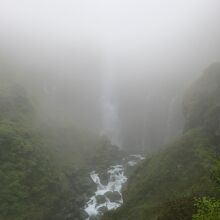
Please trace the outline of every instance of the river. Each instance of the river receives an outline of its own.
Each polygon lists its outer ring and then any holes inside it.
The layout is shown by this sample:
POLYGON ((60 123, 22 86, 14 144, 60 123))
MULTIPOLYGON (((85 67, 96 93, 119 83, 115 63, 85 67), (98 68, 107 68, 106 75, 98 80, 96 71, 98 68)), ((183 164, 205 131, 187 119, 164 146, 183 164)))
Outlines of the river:
POLYGON ((96 191, 86 204, 84 209, 87 214, 88 214, 88 218, 85 220, 89 220, 94 219, 95 216, 98 220, 98 218, 103 215, 104 211, 111 210, 119 208, 123 203, 122 190, 123 185, 127 182, 128 179, 125 173, 127 169, 134 167, 143 160, 146 159, 141 155, 131 155, 126 158, 123 158, 121 164, 111 166, 106 172, 107 179, 106 184, 102 183, 100 176, 95 170, 90 173, 90 177, 92 180, 96 185, 96 191))

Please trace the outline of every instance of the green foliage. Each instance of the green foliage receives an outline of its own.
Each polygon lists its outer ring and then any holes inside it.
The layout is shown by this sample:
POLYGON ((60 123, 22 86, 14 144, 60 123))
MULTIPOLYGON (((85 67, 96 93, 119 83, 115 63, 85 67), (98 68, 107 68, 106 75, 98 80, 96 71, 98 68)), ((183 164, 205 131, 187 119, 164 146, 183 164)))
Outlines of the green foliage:
POLYGON ((193 197, 181 197, 183 198, 176 199, 172 201, 167 202, 161 206, 162 207, 158 210, 161 214, 158 218, 157 220, 190 220, 192 219, 192 215, 196 212, 196 208, 194 204, 194 200, 195 201, 193 197))
POLYGON ((202 198, 197 200, 196 206, 198 210, 196 214, 194 214, 192 220, 219 220, 220 218, 220 200, 217 200, 212 198, 202 197, 202 198))
POLYGON ((59 200, 59 184, 57 175, 49 161, 44 146, 42 138, 34 127, 33 121, 31 119, 32 109, 22 89, 11 87, 8 91, 0 94, 0 101, 1 105, 0 110, 0 190, 0 220, 15 220, 31 219, 35 220, 42 219, 50 212, 51 206, 59 200))
POLYGON ((187 92, 185 96, 183 104, 183 108, 186 120, 186 124, 185 126, 186 130, 188 129, 202 127, 213 133, 214 135, 219 136, 220 134, 219 118, 220 116, 220 64, 217 63, 212 65, 206 70, 204 75, 195 83, 192 86, 187 92))
POLYGON ((211 176, 212 180, 216 185, 217 191, 220 191, 220 157, 217 153, 216 155, 216 152, 213 152, 212 155, 213 167, 212 165, 211 172, 211 176))
POLYGON ((117 210, 105 214, 103 220, 178 220, 191 220, 194 214, 194 220, 198 220, 220 219, 219 213, 220 183, 220 149, 219 151, 220 137, 220 64, 214 64, 206 70, 206 72, 189 90, 184 99, 183 108, 186 120, 185 131, 184 135, 172 144, 145 161, 134 173, 129 180, 124 193, 125 202, 122 207, 117 210), (202 198, 195 207, 193 198, 202 198), (206 199, 208 197, 215 197, 215 200, 206 199), (198 213, 196 214, 198 208, 198 213))
POLYGON ((88 176, 89 171, 88 167, 97 165, 98 157, 103 157, 106 161, 100 161, 104 167, 108 162, 106 155, 111 153, 116 154, 116 149, 103 139, 98 136, 85 131, 81 131, 77 130, 71 126, 56 124, 53 122, 47 123, 37 120, 33 106, 24 90, 20 87, 6 80, 0 83, 0 220, 63 220, 71 213, 72 219, 84 219, 80 209, 85 204, 86 194, 91 193, 91 183, 88 176))
POLYGON ((124 194, 125 204, 117 211, 106 215, 105 219, 124 219, 129 220, 134 218, 138 220, 146 219, 153 220, 158 218, 162 219, 166 219, 165 216, 171 216, 174 211, 179 213, 180 218, 187 212, 189 216, 194 209, 192 201, 186 198, 208 194, 214 194, 215 186, 211 181, 209 169, 211 169, 212 161, 206 156, 210 148, 212 148, 212 137, 201 129, 196 129, 187 133, 180 139, 164 150, 148 159, 143 163, 131 177, 127 185, 127 189, 124 194), (110 218, 107 216, 109 215, 113 216, 110 218), (167 209, 167 213, 163 211, 167 209))

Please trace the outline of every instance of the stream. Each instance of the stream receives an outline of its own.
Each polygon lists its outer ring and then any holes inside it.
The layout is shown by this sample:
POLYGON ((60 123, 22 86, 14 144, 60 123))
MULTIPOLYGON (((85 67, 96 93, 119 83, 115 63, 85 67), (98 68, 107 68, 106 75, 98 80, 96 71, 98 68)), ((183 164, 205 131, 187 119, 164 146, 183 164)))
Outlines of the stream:
POLYGON ((100 175, 95 171, 90 172, 90 177, 94 183, 95 183, 97 188, 95 193, 89 200, 86 204, 84 209, 87 214, 88 214, 88 218, 85 220, 98 219, 105 212, 109 210, 113 210, 119 208, 123 203, 122 193, 122 189, 123 185, 127 182, 127 176, 125 175, 125 171, 130 168, 130 169, 138 164, 140 161, 145 159, 146 158, 140 155, 131 155, 126 158, 123 158, 121 164, 112 166, 107 169, 106 173, 108 178, 107 179, 106 184, 103 184, 100 178, 100 175))

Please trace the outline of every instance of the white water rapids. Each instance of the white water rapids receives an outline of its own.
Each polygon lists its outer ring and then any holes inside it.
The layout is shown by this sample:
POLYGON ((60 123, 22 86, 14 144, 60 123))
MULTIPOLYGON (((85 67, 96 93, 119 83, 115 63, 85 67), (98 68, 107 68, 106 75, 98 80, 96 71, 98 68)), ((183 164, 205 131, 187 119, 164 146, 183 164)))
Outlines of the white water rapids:
POLYGON ((105 211, 110 210, 116 209, 121 206, 123 202, 122 194, 122 190, 123 184, 127 183, 127 178, 125 175, 125 167, 132 167, 138 164, 141 160, 145 159, 143 156, 139 155, 129 155, 130 160, 123 159, 123 165, 119 165, 111 166, 107 171, 108 177, 108 181, 106 185, 102 185, 99 175, 96 171, 91 171, 90 176, 93 181, 96 185, 97 189, 95 193, 89 200, 86 204, 84 211, 90 216, 86 219, 88 220, 92 219, 90 218, 96 216, 98 216, 97 217, 102 215, 105 211))

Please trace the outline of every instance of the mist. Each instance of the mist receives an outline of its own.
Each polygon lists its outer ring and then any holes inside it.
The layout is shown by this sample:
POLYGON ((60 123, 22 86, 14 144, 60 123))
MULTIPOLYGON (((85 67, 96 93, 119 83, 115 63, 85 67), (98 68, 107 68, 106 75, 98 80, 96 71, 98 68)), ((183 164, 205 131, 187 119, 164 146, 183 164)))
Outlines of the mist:
POLYGON ((0 0, 0 220, 184 220, 202 220, 206 219, 219 220, 220 212, 220 31, 220 0, 214 0, 18 0, 0 0))
POLYGON ((184 122, 181 105, 184 92, 191 82, 201 74, 203 69, 220 58, 220 50, 219 13, 220 5, 219 1, 209 0, 178 1, 170 0, 165 1, 157 0, 101 1, 97 0, 91 1, 86 0, 80 1, 49 1, 15 1, 1 2, 0 15, 0 26, 1 68, 14 75, 17 82, 25 86, 35 99, 39 117, 45 119, 56 120, 63 123, 71 123, 77 127, 90 130, 98 134, 105 135, 115 144, 123 148, 133 151, 148 151, 155 150, 175 137, 181 134, 184 122))

